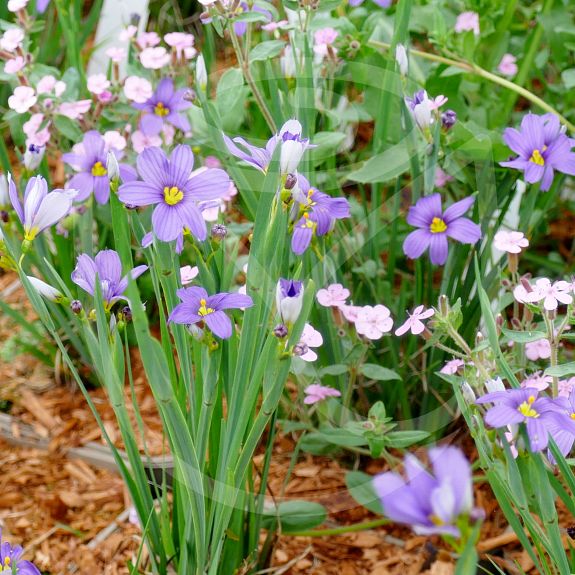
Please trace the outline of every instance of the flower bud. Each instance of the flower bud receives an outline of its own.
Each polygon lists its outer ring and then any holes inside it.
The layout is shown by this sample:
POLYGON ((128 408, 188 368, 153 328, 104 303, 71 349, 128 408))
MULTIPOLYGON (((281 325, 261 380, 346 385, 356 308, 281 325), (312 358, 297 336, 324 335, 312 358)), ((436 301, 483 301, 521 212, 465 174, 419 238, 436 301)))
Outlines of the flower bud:
POLYGON ((45 146, 36 146, 32 144, 27 148, 23 159, 24 165, 28 171, 34 171, 38 168, 41 163, 44 156, 45 150, 45 146))
POLYGON ((455 111, 449 109, 441 114, 441 122, 443 130, 450 130, 454 126, 457 121, 457 115, 455 111))
POLYGON ((501 378, 497 377, 496 379, 487 380, 485 383, 485 386, 489 394, 490 393, 491 393, 499 391, 505 391, 505 387, 503 382, 501 378))
POLYGON ((207 70, 205 65, 205 61, 201 53, 196 60, 196 83, 199 88, 202 92, 205 92, 207 87, 208 77, 207 70))
POLYGON ((402 44, 397 44, 395 52, 395 57, 398 68, 401 76, 405 77, 408 73, 408 69, 409 65, 407 52, 405 46, 402 44))
POLYGON ((78 315, 83 311, 83 307, 81 302, 78 300, 73 300, 70 305, 71 310, 74 314, 78 315))
POLYGON ((128 306, 124 306, 121 311, 122 315, 123 318, 125 322, 131 322, 133 318, 132 309, 128 306))
POLYGON ((0 221, 2 221, 4 223, 8 223, 9 221, 9 213, 5 210, 0 210, 0 221))
POLYGON ((37 278, 31 276, 27 276, 29 281, 38 293, 49 301, 58 302, 62 300, 63 296, 61 292, 52 286, 41 280, 37 278))
POLYGON ((446 295, 442 294, 444 295, 440 295, 438 305, 440 311, 442 316, 446 317, 449 313, 450 310, 449 301, 446 295))
POLYGON ((468 405, 474 404, 476 400, 476 396, 473 390, 467 381, 462 381, 460 388, 464 399, 468 405))
POLYGON ((118 162, 116 156, 112 151, 108 151, 107 156, 106 165, 107 175, 111 181, 118 181, 120 176, 120 171, 118 162))
POLYGON ((211 233, 212 237, 218 240, 222 240, 226 237, 227 233, 227 229, 225 225, 221 224, 214 224, 211 229, 211 233))
POLYGON ((296 186, 297 182, 297 176, 291 173, 287 175, 284 187, 287 190, 291 190, 296 186))
POLYGON ((299 357, 303 356, 304 355, 309 352, 309 348, 308 345, 302 342, 297 343, 293 348, 293 355, 299 357))
POLYGON ((7 178, 5 174, 0 174, 0 207, 2 208, 10 206, 9 187, 7 178))
POLYGON ((288 334, 288 329, 285 325, 280 323, 281 324, 276 325, 276 326, 273 331, 275 337, 279 339, 284 339, 288 334))
POLYGON ((288 280, 281 278, 277 284, 276 293, 276 306, 283 323, 288 324, 294 324, 297 320, 302 309, 304 292, 303 282, 294 280, 288 280))

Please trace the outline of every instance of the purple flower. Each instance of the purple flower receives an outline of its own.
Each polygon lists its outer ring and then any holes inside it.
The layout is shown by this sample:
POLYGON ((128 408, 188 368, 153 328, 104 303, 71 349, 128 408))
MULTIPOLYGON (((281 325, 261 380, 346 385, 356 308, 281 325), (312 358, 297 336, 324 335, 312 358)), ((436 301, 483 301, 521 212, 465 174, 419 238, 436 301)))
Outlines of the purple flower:
MULTIPOLYGON (((555 404, 563 413, 565 417, 560 421, 551 420, 549 424, 549 432, 563 456, 567 457, 571 451, 575 440, 575 389, 570 392, 568 397, 559 397, 553 400, 555 404)), ((551 462, 555 464, 555 459, 549 449, 548 457, 551 462)))
POLYGON ((162 241, 168 242, 180 238, 183 232, 189 230, 197 240, 204 241, 207 236, 206 225, 197 202, 225 197, 229 190, 230 180, 226 172, 220 169, 206 169, 192 175, 194 157, 190 147, 186 145, 179 145, 172 151, 169 160, 162 149, 154 147, 145 149, 137 158, 138 172, 143 181, 131 181, 119 187, 118 194, 120 201, 131 206, 145 206, 157 204, 152 216, 152 224, 155 235, 162 241))
POLYGON ((462 215, 468 211, 474 202, 474 197, 468 197, 453 204, 443 212, 441 204, 441 197, 438 192, 429 196, 419 199, 415 205, 410 208, 406 221, 411 225, 419 228, 408 235, 404 241, 403 248, 405 255, 411 259, 415 259, 419 257, 429 248, 431 263, 438 265, 443 265, 447 259, 448 251, 448 237, 465 244, 475 244, 481 237, 480 227, 462 215))
POLYGON ((18 545, 13 546, 8 542, 2 542, 0 546, 0 568, 2 569, 1 573, 24 575, 41 575, 37 567, 32 563, 30 561, 21 559, 24 551, 22 547, 18 545))
POLYGON ((70 213, 77 190, 54 190, 49 193, 46 180, 41 176, 32 177, 28 182, 25 191, 23 204, 21 202, 14 182, 9 173, 8 178, 8 187, 10 200, 15 211, 23 226, 25 240, 30 242, 34 240, 39 233, 55 224, 70 213))
POLYGON ((561 412, 559 407, 550 398, 538 397, 539 390, 535 388, 524 388, 522 389, 511 389, 489 393, 476 400, 477 404, 493 403, 495 405, 486 412, 484 419, 486 424, 494 428, 499 428, 522 423, 525 424, 531 451, 539 451, 547 448, 550 425, 554 423, 561 425, 567 418, 561 412))
POLYGON ((191 103, 186 100, 187 89, 174 90, 174 81, 170 78, 163 78, 159 83, 153 95, 145 103, 132 103, 133 107, 144 112, 139 125, 141 131, 147 136, 153 136, 159 134, 162 128, 166 122, 185 132, 190 131, 191 127, 188 119, 185 114, 179 113, 191 107, 191 103))
POLYGON ((523 117, 520 130, 509 128, 505 129, 503 138, 508 147, 512 149, 517 155, 515 159, 500 163, 500 165, 523 171, 525 180, 529 183, 535 183, 541 181, 541 190, 546 191, 551 187, 554 176, 554 169, 569 175, 575 175, 575 154, 570 150, 573 146, 573 141, 565 135, 558 118, 552 114, 537 115, 529 113, 523 117))
POLYGON ((281 144, 280 165, 280 170, 283 175, 295 172, 305 151, 316 146, 309 143, 309 139, 302 137, 303 127, 299 121, 292 119, 284 123, 280 131, 269 139, 264 148, 259 148, 248 143, 245 139, 238 137, 232 139, 223 134, 224 141, 230 153, 240 159, 264 173, 266 173, 277 145, 281 144))
MULTIPOLYGON (((272 13, 264 9, 255 5, 250 9, 249 5, 245 2, 240 2, 238 7, 236 10, 238 14, 249 12, 257 12, 262 14, 267 18, 267 22, 271 22, 273 19, 272 13)), ((237 21, 233 24, 235 33, 237 36, 241 36, 245 34, 248 26, 248 22, 244 21, 237 21)))
MULTIPOLYGON (((94 259, 86 254, 81 254, 77 259, 77 264, 71 276, 73 282, 85 291, 94 296, 96 291, 96 277, 97 277, 106 309, 110 309, 118 300, 127 300, 123 295, 128 286, 128 275, 122 276, 122 267, 119 255, 113 250, 108 249, 99 252, 94 259)), ((129 272, 130 277, 135 280, 149 268, 145 265, 140 265, 129 272)))
MULTIPOLYGON (((388 8, 391 4, 391 0, 373 0, 374 3, 383 8, 388 8)), ((365 0, 349 0, 349 5, 353 7, 359 6, 362 5, 365 0)))
POLYGON ((407 481, 397 473, 389 472, 376 476, 373 481, 374 488, 381 500, 385 515, 396 522, 411 525, 416 534, 423 535, 440 534, 458 537, 460 533, 457 523, 462 516, 479 515, 481 511, 473 508, 472 474, 470 465, 461 450, 455 447, 438 447, 429 450, 429 457, 434 474, 429 473, 415 456, 409 454, 405 455, 404 465, 407 481))
POLYGON ((50 0, 37 0, 36 4, 36 8, 38 13, 44 13, 48 6, 50 2, 50 0))
POLYGON ((253 301, 250 296, 237 293, 221 293, 209 296, 205 288, 195 286, 180 289, 176 292, 182 302, 174 307, 167 321, 179 324, 193 325, 204 322, 214 334, 223 339, 231 338, 232 332, 232 322, 223 310, 232 309, 247 308, 253 306, 253 301))
MULTIPOLYGON (((74 201, 85 201, 93 192, 98 204, 104 204, 108 202, 110 191, 110 175, 108 171, 108 147, 103 137, 96 131, 92 130, 85 134, 81 145, 74 147, 74 152, 63 154, 62 159, 78 173, 67 183, 67 188, 79 190, 74 201)), ((136 178, 133 168, 122 163, 119 168, 121 177, 125 182, 136 178)), ((117 159, 121 154, 115 150, 111 150, 117 159)))
POLYGON ((334 198, 310 186, 308 180, 302 176, 298 174, 298 184, 292 193, 295 200, 294 208, 296 209, 295 216, 297 220, 294 225, 291 246, 293 252, 297 255, 303 254, 309 246, 314 234, 319 237, 323 236, 332 231, 337 220, 346 218, 350 216, 350 209, 349 202, 344 198, 334 198))

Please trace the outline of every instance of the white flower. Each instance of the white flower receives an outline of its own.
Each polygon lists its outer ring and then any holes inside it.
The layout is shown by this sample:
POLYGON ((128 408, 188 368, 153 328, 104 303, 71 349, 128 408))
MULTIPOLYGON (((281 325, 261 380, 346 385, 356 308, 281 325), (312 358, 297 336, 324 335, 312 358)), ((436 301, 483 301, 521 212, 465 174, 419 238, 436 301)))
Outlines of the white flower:
POLYGON ((282 127, 279 133, 279 139, 281 143, 280 160, 280 170, 283 175, 295 173, 303 155, 307 148, 310 147, 309 140, 301 137, 303 129, 299 121, 293 119, 286 122, 282 127))
POLYGON ((31 172, 35 171, 41 163, 45 153, 45 146, 39 146, 31 145, 26 147, 26 150, 23 158, 23 162, 27 170, 31 172))
POLYGON ((284 323, 289 324, 294 324, 297 320, 301 311, 303 303, 304 290, 303 283, 299 281, 282 279, 278 282, 276 290, 276 307, 284 323))
POLYGON ((39 279, 31 276, 26 276, 32 285, 40 295, 51 301, 56 302, 60 301, 63 297, 62 293, 54 287, 39 279))
POLYGON ((120 175, 120 169, 116 155, 112 150, 108 150, 107 154, 106 163, 106 167, 107 175, 110 181, 115 181, 119 179, 120 175))
POLYGON ((19 86, 14 89, 13 94, 8 99, 8 104, 10 108, 20 114, 26 113, 30 108, 36 104, 37 100, 34 89, 28 86, 19 86))
POLYGON ((119 151, 124 150, 127 144, 126 140, 121 134, 121 133, 115 130, 106 131, 103 135, 103 138, 105 142, 105 147, 107 151, 113 149, 119 151))
POLYGON ((163 47, 149 47, 140 52, 140 61, 143 66, 148 69, 160 69, 170 63, 171 57, 169 52, 163 47))
POLYGON ((395 53, 395 57, 397 65, 401 75, 405 77, 408 73, 408 65, 409 67, 407 51, 403 44, 397 44, 395 53))
POLYGON ((386 307, 382 305, 370 306, 368 305, 363 307, 358 311, 355 323, 356 330, 358 334, 363 335, 369 339, 375 340, 380 339, 383 335, 391 330, 394 322, 390 316, 390 310, 386 307))
POLYGON ((196 61, 196 67, 195 71, 196 73, 196 82, 198 86, 201 90, 205 92, 207 85, 208 77, 205 62, 203 55, 200 54, 196 61))
POLYGON ((186 285, 192 282, 199 274, 199 270, 197 266, 186 265, 180 268, 180 276, 182 285, 186 285))
POLYGON ((550 311, 554 310, 558 307, 559 303, 567 305, 572 303, 573 297, 568 293, 571 289, 571 285, 567 282, 562 280, 552 283, 548 278, 541 278, 536 281, 532 291, 524 296, 524 302, 534 303, 543 301, 543 306, 545 310, 550 311))
POLYGON ((485 381, 485 386, 488 392, 488 393, 492 393, 500 391, 505 391, 505 386, 501 378, 497 376, 497 378, 485 381))
POLYGON ((528 247, 529 242, 522 232, 516 231, 500 231, 495 234, 493 242, 494 247, 497 249, 508 253, 517 254, 521 253, 522 249, 528 247))
POLYGON ((7 6, 8 10, 11 12, 16 12, 20 10, 25 9, 29 1, 30 0, 9 0, 7 6))
POLYGON ((300 340, 300 344, 304 344, 308 347, 308 352, 298 357, 307 362, 312 362, 316 360, 318 356, 311 348, 315 348, 320 347, 323 343, 323 338, 320 332, 314 329, 310 324, 306 323, 302 332, 300 340))
POLYGON ((106 91, 111 84, 104 73, 100 73, 89 76, 87 80, 87 87, 88 91, 96 95, 99 95, 106 91))

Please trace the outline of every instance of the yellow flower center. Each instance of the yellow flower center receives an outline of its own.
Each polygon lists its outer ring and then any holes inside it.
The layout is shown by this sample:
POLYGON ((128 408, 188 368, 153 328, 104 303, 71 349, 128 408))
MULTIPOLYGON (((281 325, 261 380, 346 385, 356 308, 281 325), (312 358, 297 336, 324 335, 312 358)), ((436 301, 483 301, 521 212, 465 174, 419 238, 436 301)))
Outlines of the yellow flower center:
POLYGON ((4 568, 9 568, 11 565, 11 561, 10 557, 5 557, 3 563, 4 568))
POLYGON ((571 413, 570 418, 575 420, 575 413, 571 413))
POLYGON ((212 308, 205 307, 207 303, 205 299, 201 299, 200 302, 200 306, 197 312, 199 316, 203 317, 216 311, 212 308))
POLYGON ((25 240, 29 241, 30 242, 34 240, 38 234, 39 232, 39 228, 37 227, 33 227, 25 231, 25 240))
POLYGON ((528 400, 519 405, 518 410, 523 416, 531 418, 537 418, 541 415, 534 409, 533 409, 532 405, 535 401, 535 396, 529 396, 528 400))
POLYGON ((157 116, 164 117, 170 114, 170 109, 164 106, 163 102, 159 102, 155 105, 154 112, 157 116))
POLYGON ((183 191, 176 187, 175 186, 171 187, 166 186, 164 189, 164 197, 165 201, 168 205, 172 206, 176 205, 182 201, 184 196, 183 191))
POLYGON ((447 226, 444 221, 440 218, 436 217, 434 217, 431 223, 430 227, 430 231, 433 233, 441 233, 446 231, 447 230, 447 226))
POLYGON ((103 176, 107 175, 107 170, 100 161, 97 161, 92 167, 91 172, 93 176, 103 176))
POLYGON ((543 146, 542 150, 535 149, 532 153, 531 157, 530 158, 530 162, 537 164, 535 165, 543 166, 545 165, 545 161, 540 151, 544 152, 547 148, 547 146, 543 146))
POLYGON ((440 518, 436 515, 432 515, 430 516, 429 517, 430 521, 436 526, 441 526, 445 525, 445 522, 440 518))
POLYGON ((304 213, 303 216, 305 220, 306 221, 302 224, 302 228, 313 228, 314 226, 314 222, 308 218, 310 217, 308 213, 304 213))

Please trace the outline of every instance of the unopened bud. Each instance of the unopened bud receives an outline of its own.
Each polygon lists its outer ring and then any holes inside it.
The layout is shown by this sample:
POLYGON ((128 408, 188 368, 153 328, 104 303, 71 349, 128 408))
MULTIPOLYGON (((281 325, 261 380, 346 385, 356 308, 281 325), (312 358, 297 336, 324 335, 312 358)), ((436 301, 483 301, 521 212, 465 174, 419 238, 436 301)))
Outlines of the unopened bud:
POLYGON ((0 210, 0 220, 4 223, 8 223, 9 221, 9 215, 7 211, 5 210, 0 210))
POLYGON ((276 326, 273 331, 274 335, 275 336, 280 339, 281 339, 285 338, 288 334, 288 329, 285 325, 280 323, 281 324, 276 325, 276 326))
POLYGON ((111 181, 117 181, 120 176, 120 171, 118 162, 115 154, 110 150, 107 155, 106 165, 107 175, 111 181))
POLYGON ((70 308, 73 313, 77 315, 81 313, 83 309, 83 307, 82 303, 78 300, 73 300, 70 304, 70 308))
POLYGON ((484 337, 482 333, 479 331, 478 333, 477 331, 475 342, 476 342, 476 346, 478 346, 484 341, 484 337))
POLYGON ((285 190, 292 190, 295 186, 297 183, 297 176, 291 173, 286 176, 286 180, 284 186, 285 190))
POLYGON ((438 305, 439 309, 441 313, 444 317, 448 315, 450 310, 449 303, 449 301, 446 295, 440 295, 438 305))
POLYGON ((533 290, 531 285, 527 277, 523 276, 524 277, 521 277, 520 281, 526 292, 531 293, 533 290))
POLYGON ((221 240, 225 238, 227 234, 227 229, 225 225, 221 224, 214 224, 211 229, 211 235, 216 239, 221 240))
POLYGON ((519 331, 523 328, 522 327, 521 323, 518 318, 513 317, 510 321, 511 321, 511 325, 514 330, 519 331))
POLYGON ((125 305, 122 309, 122 315, 125 322, 131 322, 133 317, 132 311, 130 307, 125 305))
POLYGON ((447 131, 453 127, 457 121, 457 115, 455 111, 449 109, 442 113, 441 118, 442 128, 447 131))
POLYGON ((473 405, 476 400, 476 396, 473 390, 467 381, 463 381, 460 388, 464 399, 468 405, 473 405))
POLYGON ((297 344, 296 344, 293 349, 293 355, 300 357, 308 353, 309 349, 308 345, 302 342, 301 342, 297 344))

